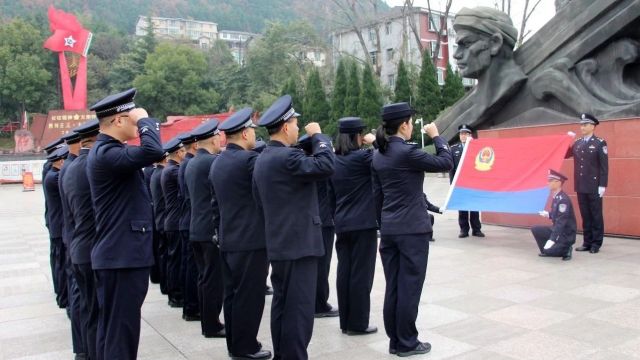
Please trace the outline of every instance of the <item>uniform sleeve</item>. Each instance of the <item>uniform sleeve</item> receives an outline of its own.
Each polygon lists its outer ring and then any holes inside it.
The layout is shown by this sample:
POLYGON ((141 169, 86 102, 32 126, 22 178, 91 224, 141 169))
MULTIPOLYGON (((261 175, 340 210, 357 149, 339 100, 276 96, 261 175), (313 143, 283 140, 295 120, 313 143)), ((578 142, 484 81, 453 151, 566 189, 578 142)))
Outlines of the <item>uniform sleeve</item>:
POLYGON ((575 145, 577 140, 576 140, 569 146, 565 155, 566 160, 568 158, 574 157, 573 156, 573 148, 575 145))
POLYGON ((324 134, 317 134, 312 137, 313 155, 308 157, 303 150, 297 149, 293 149, 289 154, 286 165, 288 169, 296 177, 310 181, 315 181, 329 178, 334 172, 334 156, 329 139, 324 134))
POLYGON ((409 153, 409 162, 411 166, 422 171, 429 172, 438 172, 451 170, 453 166, 453 160, 451 152, 445 140, 442 137, 438 136, 433 139, 436 150, 436 155, 429 154, 421 149, 416 148, 412 148, 409 153))
POLYGON ((215 189, 213 178, 214 177, 216 161, 214 160, 211 165, 208 178, 210 187, 211 200, 211 204, 213 217, 212 216, 213 225, 215 232, 219 235, 220 218, 220 214, 218 202, 216 194, 215 189))
POLYGON ((552 232, 550 236, 550 240, 557 242, 563 238, 562 235, 570 222, 570 218, 572 213, 571 208, 572 205, 568 197, 563 197, 563 199, 559 201, 558 209, 555 213, 555 218, 551 220, 553 220, 552 232), (561 211, 563 207, 564 207, 564 211, 561 211))
POLYGON ((427 211, 438 213, 440 213, 440 208, 429 202, 427 198, 426 194, 424 194, 424 199, 426 203, 427 209, 427 211))
POLYGON ((150 118, 139 119, 137 124, 140 136, 140 146, 109 147, 104 150, 102 163, 105 168, 114 172, 124 173, 136 171, 161 159, 164 153, 162 148, 159 131, 159 125, 156 119, 150 118))
POLYGON ((606 141, 602 140, 600 148, 598 153, 599 159, 599 187, 608 187, 608 152, 607 145, 606 141))
POLYGON ((381 183, 378 175, 374 167, 372 165, 371 169, 372 185, 374 200, 376 207, 376 214, 377 218, 378 226, 381 226, 381 215, 383 204, 383 200, 384 200, 381 183))

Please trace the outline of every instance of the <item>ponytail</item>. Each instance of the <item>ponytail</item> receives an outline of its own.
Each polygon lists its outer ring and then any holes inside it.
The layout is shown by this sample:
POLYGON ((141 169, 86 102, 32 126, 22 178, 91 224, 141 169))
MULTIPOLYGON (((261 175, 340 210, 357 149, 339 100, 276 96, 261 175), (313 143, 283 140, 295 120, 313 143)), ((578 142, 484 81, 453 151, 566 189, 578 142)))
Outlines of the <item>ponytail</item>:
POLYGON ((383 125, 381 125, 377 128, 376 133, 376 141, 377 147, 380 152, 380 153, 384 153, 386 150, 388 144, 388 140, 383 125))

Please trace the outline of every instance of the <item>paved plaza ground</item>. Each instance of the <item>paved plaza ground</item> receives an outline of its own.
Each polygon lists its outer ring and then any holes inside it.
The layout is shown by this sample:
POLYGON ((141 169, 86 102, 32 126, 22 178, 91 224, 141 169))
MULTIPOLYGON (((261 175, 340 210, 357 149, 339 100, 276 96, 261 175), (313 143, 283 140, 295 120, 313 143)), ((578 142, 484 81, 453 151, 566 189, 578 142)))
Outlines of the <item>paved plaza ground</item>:
MULTIPOLYGON (((528 230, 489 226, 482 227, 487 237, 458 239, 457 213, 452 211, 436 217, 435 234, 436 242, 431 244, 427 276, 417 323, 421 340, 431 342, 433 348, 430 354, 414 358, 434 359, 523 359, 534 360, 557 359, 640 359, 640 240, 606 238, 600 254, 575 253, 572 261, 564 262, 556 258, 539 258, 537 248, 528 230)), ((50 278, 48 237, 43 218, 43 194, 39 185, 34 192, 23 193, 20 185, 1 185, 0 190, 0 359, 72 359, 69 324, 65 312, 56 306, 50 278)), ((227 352, 224 339, 206 339, 201 336, 199 323, 182 321, 180 309, 169 308, 157 285, 151 285, 143 308, 142 331, 139 354, 140 359, 225 359, 227 352)), ((311 359, 394 359, 387 353, 388 341, 383 329, 382 311, 385 282, 381 264, 378 259, 372 297, 371 324, 379 327, 381 331, 371 336, 352 337, 341 334, 337 318, 316 320, 309 352, 311 359)), ((425 180, 425 190, 433 204, 442 204, 448 188, 448 179, 430 176, 425 180)), ((258 340, 272 350, 269 328, 269 311, 272 297, 268 296, 258 340)), ((335 290, 336 259, 334 254, 331 277, 331 303, 337 305, 335 290)))

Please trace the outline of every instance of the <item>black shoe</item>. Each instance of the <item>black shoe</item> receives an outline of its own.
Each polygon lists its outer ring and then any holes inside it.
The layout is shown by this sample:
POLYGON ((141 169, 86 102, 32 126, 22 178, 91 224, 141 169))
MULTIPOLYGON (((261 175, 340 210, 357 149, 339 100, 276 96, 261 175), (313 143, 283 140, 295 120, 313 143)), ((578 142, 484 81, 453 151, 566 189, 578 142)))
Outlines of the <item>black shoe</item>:
POLYGON ((485 234, 480 231, 474 231, 476 232, 472 232, 472 235, 476 237, 485 237, 485 234))
POLYGON ((397 352, 396 355, 400 357, 406 357, 419 354, 425 354, 431 351, 431 346, 432 345, 427 342, 422 343, 421 341, 414 349, 404 352, 397 352))
POLYGON ((183 314, 182 317, 183 320, 188 321, 200 321, 201 319, 201 318, 200 314, 191 315, 183 314))
POLYGON ((168 305, 173 308, 179 308, 183 307, 183 301, 181 300, 177 300, 169 299, 168 301, 168 305))
POLYGON ((203 336, 206 338, 226 338, 226 333, 225 328, 223 328, 217 332, 211 333, 203 333, 203 336))
POLYGON ((88 358, 87 354, 83 353, 78 353, 74 355, 74 360, 87 360, 88 358))
POLYGON ((231 359, 269 359, 272 357, 272 353, 270 351, 266 350, 259 350, 259 351, 253 354, 237 355, 231 355, 231 359))
POLYGON ((339 316, 339 312, 338 308, 335 308, 330 305, 329 306, 329 310, 322 312, 315 313, 314 316, 316 318, 335 317, 339 316))
POLYGON ((579 251, 590 251, 590 248, 585 246, 581 246, 579 247, 578 247, 574 250, 579 251))
POLYGON ((375 333, 379 330, 378 329, 376 326, 370 326, 363 330, 360 331, 356 330, 348 330, 347 329, 346 334, 350 336, 367 335, 375 333))
POLYGON ((562 258, 563 261, 568 261, 572 259, 572 247, 569 247, 568 251, 567 252, 562 258))
POLYGON ((460 232, 458 236, 458 238, 465 238, 469 236, 468 232, 460 232))
POLYGON ((599 248, 592 248, 588 251, 593 254, 594 254, 599 252, 599 248))
POLYGON ((266 286, 265 293, 265 295, 273 295, 274 292, 272 287, 268 286, 266 286))
POLYGON ((549 257, 549 255, 542 253, 538 254, 539 257, 549 257))
POLYGON ((347 334, 347 330, 345 329, 341 329, 342 334, 347 334))
POLYGON ((394 348, 389 347, 389 354, 395 355, 396 353, 397 355, 397 350, 394 348))
POLYGON ((431 242, 435 242, 435 237, 434 239, 433 237, 428 240, 431 242))

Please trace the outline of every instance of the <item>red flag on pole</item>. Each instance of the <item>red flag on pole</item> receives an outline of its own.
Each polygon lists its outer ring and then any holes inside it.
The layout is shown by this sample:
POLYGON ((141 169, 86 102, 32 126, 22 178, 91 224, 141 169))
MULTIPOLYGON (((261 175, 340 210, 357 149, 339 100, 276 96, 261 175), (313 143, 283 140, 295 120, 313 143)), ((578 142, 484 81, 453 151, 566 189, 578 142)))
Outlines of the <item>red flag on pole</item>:
POLYGON ((48 12, 51 31, 54 33, 44 42, 44 47, 55 52, 60 52, 67 51, 74 52, 86 57, 89 49, 92 37, 92 33, 82 27, 82 26, 74 16, 63 11, 50 6, 48 12))

